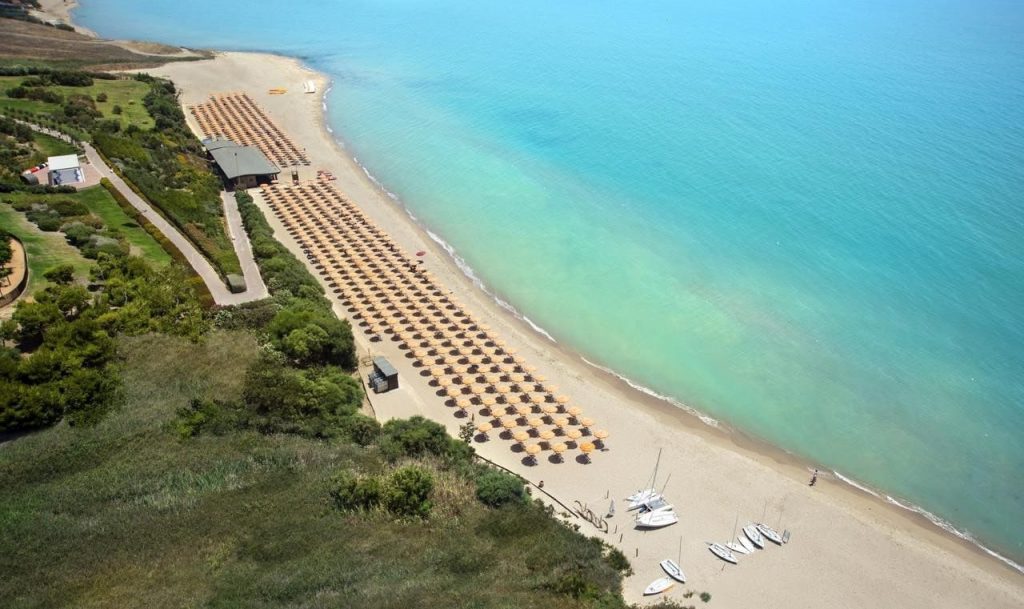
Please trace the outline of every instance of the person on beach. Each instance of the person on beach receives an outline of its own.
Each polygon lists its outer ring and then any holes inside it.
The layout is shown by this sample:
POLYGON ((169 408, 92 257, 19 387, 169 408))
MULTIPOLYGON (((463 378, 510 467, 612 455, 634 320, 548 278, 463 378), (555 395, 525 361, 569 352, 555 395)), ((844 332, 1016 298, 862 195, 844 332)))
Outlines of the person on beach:
POLYGON ((819 469, 815 468, 812 474, 811 480, 810 481, 809 486, 814 486, 816 483, 818 474, 818 470, 819 469))

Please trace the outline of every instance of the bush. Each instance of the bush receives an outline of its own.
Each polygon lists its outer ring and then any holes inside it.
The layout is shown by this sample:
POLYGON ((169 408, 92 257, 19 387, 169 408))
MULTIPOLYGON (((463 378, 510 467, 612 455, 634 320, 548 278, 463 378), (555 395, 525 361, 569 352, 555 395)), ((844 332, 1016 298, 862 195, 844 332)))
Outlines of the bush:
POLYGON ((111 112, 115 115, 120 115, 124 112, 121 106, 116 104, 112 107, 111 112))
POLYGON ((337 475, 333 483, 330 493, 336 507, 342 511, 370 510, 376 507, 381 503, 382 493, 381 483, 377 477, 360 477, 344 470, 337 475))
POLYGON ((711 594, 707 592, 703 592, 700 594, 700 598, 703 602, 708 603, 711 599, 711 594))
POLYGON ((95 100, 98 102, 105 102, 109 99, 108 98, 107 94, 104 92, 100 92, 100 93, 96 95, 95 100))
POLYGON ((337 365, 347 369, 355 369, 356 360, 353 336, 348 322, 341 320, 331 312, 302 301, 299 301, 277 313, 267 328, 275 347, 281 351, 292 361, 300 366, 337 365))
POLYGON ((382 486, 381 495, 381 501, 384 507, 393 514, 401 516, 425 518, 429 516, 432 505, 429 498, 434 486, 433 477, 429 471, 417 466, 407 466, 396 470, 389 475, 382 486))
POLYGON ((522 480, 515 476, 496 469, 488 469, 476 478, 476 495, 479 500, 486 505, 496 508, 506 505, 522 503, 526 500, 526 496, 522 480))
POLYGON ((392 462, 404 457, 417 457, 429 454, 441 457, 447 456, 452 450, 452 444, 465 445, 449 437, 442 425, 419 416, 415 416, 409 419, 392 419, 383 425, 379 443, 381 451, 392 462))
POLYGON ((625 577, 633 576, 633 569, 627 557, 619 549, 612 546, 607 546, 607 558, 609 563, 615 570, 619 572, 625 577))
POLYGON ((368 446, 373 443, 379 438, 381 430, 381 425, 377 420, 357 413, 346 418, 343 422, 343 431, 345 436, 351 441, 361 446, 368 446))
POLYGON ((69 264, 64 264, 49 269, 44 272, 44 278, 51 282, 61 285, 69 285, 74 279, 74 268, 69 264))

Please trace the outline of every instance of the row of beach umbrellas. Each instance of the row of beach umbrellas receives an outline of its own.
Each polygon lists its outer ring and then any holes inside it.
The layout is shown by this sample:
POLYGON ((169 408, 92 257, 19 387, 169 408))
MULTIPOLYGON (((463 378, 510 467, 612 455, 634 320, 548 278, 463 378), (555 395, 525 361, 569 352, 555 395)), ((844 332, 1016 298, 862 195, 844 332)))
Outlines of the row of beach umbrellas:
POLYGON ((361 327, 372 337, 394 340, 441 398, 464 416, 482 414, 493 417, 493 422, 482 423, 477 429, 484 437, 496 426, 502 427, 531 457, 546 449, 559 456, 569 447, 558 439, 567 439, 587 456, 609 436, 605 430, 593 430, 594 420, 584 416, 582 410, 499 337, 493 335, 489 326, 473 318, 453 296, 442 289, 434 276, 419 263, 418 257, 409 256, 393 243, 388 235, 329 183, 320 181, 291 186, 263 186, 263 197, 350 313, 354 324, 361 327))
POLYGON ((257 104, 246 93, 225 93, 210 96, 209 101, 195 105, 189 108, 206 137, 221 137, 229 139, 240 145, 257 147, 281 168, 297 165, 309 165, 310 163, 304 152, 294 144, 257 104))

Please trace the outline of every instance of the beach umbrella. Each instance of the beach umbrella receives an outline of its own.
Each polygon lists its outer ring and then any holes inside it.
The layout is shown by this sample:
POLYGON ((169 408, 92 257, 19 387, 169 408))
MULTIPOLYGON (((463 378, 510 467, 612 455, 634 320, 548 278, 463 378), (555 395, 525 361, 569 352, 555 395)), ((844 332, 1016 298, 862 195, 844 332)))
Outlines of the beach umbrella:
POLYGON ((575 406, 568 408, 566 412, 571 416, 578 417, 582 412, 582 408, 575 406))
POLYGON ((552 450, 558 457, 560 461, 562 458, 562 454, 569 448, 563 443, 559 443, 552 446, 552 450))
POLYGON ((506 430, 510 430, 518 427, 518 422, 514 418, 509 417, 502 419, 502 425, 506 430))
POLYGON ((569 425, 569 418, 561 417, 554 420, 554 424, 560 428, 563 428, 569 425))
POLYGON ((553 431, 549 430, 545 430, 538 435, 543 440, 547 441, 552 439, 556 437, 556 435, 553 431))
POLYGON ((536 463, 536 455, 540 453, 542 449, 539 445, 535 444, 525 445, 525 451, 536 463))
POLYGON ((477 426, 477 431, 486 435, 490 431, 493 429, 493 424, 485 422, 477 426))
POLYGON ((522 443, 529 439, 529 434, 525 431, 518 431, 513 434, 513 438, 518 442, 522 443))
POLYGON ((521 416, 526 416, 532 413, 532 409, 529 405, 521 404, 515 407, 516 413, 521 416))
POLYGON ((539 418, 532 418, 527 421, 529 426, 536 429, 543 425, 543 420, 539 418))
POLYGON ((456 405, 460 410, 464 410, 472 404, 468 398, 463 397, 456 399, 456 405))
POLYGON ((557 412, 557 407, 552 404, 543 404, 541 407, 542 412, 549 415, 553 414, 557 412))
POLYGON ((555 401, 559 404, 563 404, 563 405, 569 402, 570 398, 567 396, 563 395, 559 395, 556 399, 555 401))
POLYGON ((592 418, 586 417, 581 417, 583 418, 579 419, 580 424, 584 427, 588 427, 592 426, 595 422, 592 418))
POLYGON ((498 384, 495 388, 498 393, 503 394, 508 394, 512 391, 511 387, 507 384, 498 384))
POLYGON ((593 433, 594 437, 600 440, 604 440, 608 438, 609 436, 609 432, 605 430, 597 430, 597 431, 593 433))
POLYGON ((430 368, 430 372, 432 376, 439 377, 444 375, 446 370, 444 366, 435 365, 430 368))
POLYGON ((545 402, 546 397, 542 394, 530 394, 530 402, 536 404, 541 404, 545 402))
POLYGON ((452 386, 453 382, 451 378, 442 376, 437 379, 438 385, 442 387, 447 387, 452 386))
POLYGON ((478 383, 473 383, 470 387, 470 391, 475 395, 480 395, 486 392, 486 386, 482 384, 478 383))
POLYGON ((497 401, 495 397, 490 395, 486 395, 481 398, 482 404, 489 407, 495 405, 497 401))
POLYGON ((572 440, 576 440, 582 437, 582 432, 577 429, 571 429, 566 432, 566 436, 572 440))
POLYGON ((487 373, 483 376, 487 382, 491 384, 496 384, 501 382, 501 376, 496 373, 487 373))
POLYGON ((595 449, 595 445, 591 443, 587 442, 582 444, 578 447, 583 454, 588 463, 590 459, 589 455, 595 449))

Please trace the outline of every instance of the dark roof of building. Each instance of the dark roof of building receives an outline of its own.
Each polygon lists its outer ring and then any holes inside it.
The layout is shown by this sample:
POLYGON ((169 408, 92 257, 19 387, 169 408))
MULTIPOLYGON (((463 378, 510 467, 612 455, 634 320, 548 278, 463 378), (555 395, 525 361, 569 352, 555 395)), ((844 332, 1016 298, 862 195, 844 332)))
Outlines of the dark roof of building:
POLYGON ((213 157, 215 161, 228 179, 234 179, 241 176, 254 175, 278 175, 280 171, 258 148, 246 146, 241 146, 229 140, 221 139, 203 139, 203 144, 213 157))
POLYGON ((398 373, 394 367, 388 360, 383 357, 374 357, 373 362, 374 366, 386 377, 396 376, 398 373))

